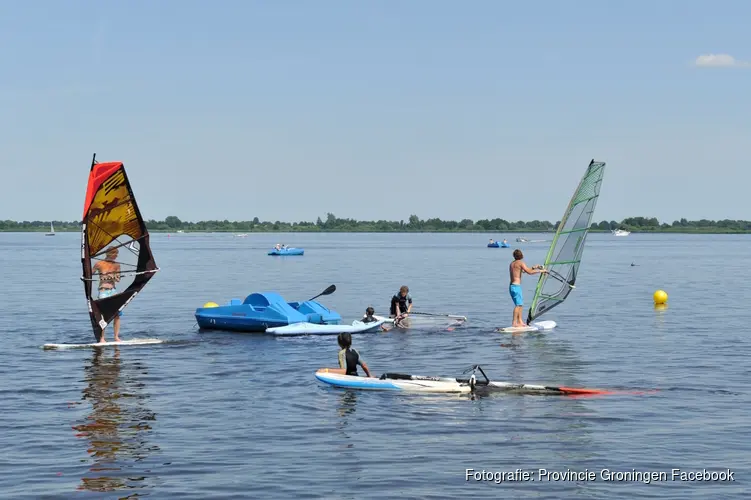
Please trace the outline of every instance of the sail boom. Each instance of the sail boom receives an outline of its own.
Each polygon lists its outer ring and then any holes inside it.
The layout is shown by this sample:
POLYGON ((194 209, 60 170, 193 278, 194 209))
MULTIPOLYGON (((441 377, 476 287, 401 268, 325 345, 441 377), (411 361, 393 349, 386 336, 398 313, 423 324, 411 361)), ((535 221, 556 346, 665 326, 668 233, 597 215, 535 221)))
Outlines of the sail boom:
POLYGON ((572 264, 576 264, 582 262, 579 260, 572 260, 570 261, 552 261, 547 263, 548 266, 557 265, 572 264))
MULTIPOLYGON (((144 271, 121 271, 120 274, 123 275, 131 275, 135 276, 140 275, 154 273, 158 272, 160 270, 158 267, 157 269, 144 271)), ((83 281, 95 281, 99 279, 97 278, 87 278, 83 276, 79 278, 83 281)))
POLYGON ((590 228, 576 228, 578 229, 574 229, 566 231, 562 231, 558 234, 560 235, 562 235, 569 234, 579 232, 585 232, 590 230, 590 228))

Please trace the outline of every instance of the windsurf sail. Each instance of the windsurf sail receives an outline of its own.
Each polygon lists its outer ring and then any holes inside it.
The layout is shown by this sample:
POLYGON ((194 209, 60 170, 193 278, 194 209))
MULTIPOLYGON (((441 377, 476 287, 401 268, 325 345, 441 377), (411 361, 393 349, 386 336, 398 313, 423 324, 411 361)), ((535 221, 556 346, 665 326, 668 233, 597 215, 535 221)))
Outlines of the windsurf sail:
POLYGON ((142 289, 158 270, 149 243, 149 234, 134 197, 123 163, 117 162, 98 163, 94 153, 89 176, 83 214, 81 256, 83 271, 82 278, 95 340, 101 342, 104 329, 128 304, 142 289))
POLYGON ((557 228, 543 266, 549 271, 540 275, 528 314, 527 324, 559 304, 563 303, 574 287, 584 248, 586 237, 589 231, 604 174, 605 162, 597 162, 593 159, 590 163, 567 207, 557 228))

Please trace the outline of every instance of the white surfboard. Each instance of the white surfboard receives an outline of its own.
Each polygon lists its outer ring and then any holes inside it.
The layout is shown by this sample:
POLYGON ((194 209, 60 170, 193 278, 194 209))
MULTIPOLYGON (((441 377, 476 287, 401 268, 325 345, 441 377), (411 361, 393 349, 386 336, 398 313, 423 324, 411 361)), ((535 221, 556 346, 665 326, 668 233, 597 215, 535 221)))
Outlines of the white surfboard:
POLYGON ((509 327, 495 329, 497 333, 514 333, 537 332, 542 332, 546 331, 551 330, 557 326, 556 322, 551 320, 544 320, 546 321, 535 322, 530 325, 522 327, 509 327))
POLYGON ((44 344, 42 349, 59 349, 82 348, 94 348, 136 345, 161 344, 164 340, 153 338, 137 338, 135 339, 125 340, 117 342, 106 342, 81 344, 81 343, 44 344))
POLYGON ((267 328, 265 332, 275 335, 333 335, 341 333, 366 333, 380 331, 384 320, 374 322, 366 323, 356 320, 350 325, 325 325, 306 323, 295 323, 288 326, 267 328))

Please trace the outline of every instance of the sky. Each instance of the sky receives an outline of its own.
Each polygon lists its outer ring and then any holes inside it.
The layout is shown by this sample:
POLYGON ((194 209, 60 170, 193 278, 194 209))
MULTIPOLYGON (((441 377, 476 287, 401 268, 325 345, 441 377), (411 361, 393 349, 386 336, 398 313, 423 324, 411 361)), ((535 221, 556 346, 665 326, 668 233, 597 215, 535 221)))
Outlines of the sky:
POLYGON ((546 2, 406 0, 400 1, 109 1, 0 2, 0 220, 80 220, 92 153, 101 161, 123 161, 143 216, 152 220, 174 215, 184 220, 314 220, 330 212, 341 218, 407 220, 411 214, 449 219, 559 220, 590 159, 608 163, 594 220, 644 216, 671 222, 675 219, 751 219, 748 187, 751 183, 751 39, 748 31, 751 3, 714 1, 546 2))

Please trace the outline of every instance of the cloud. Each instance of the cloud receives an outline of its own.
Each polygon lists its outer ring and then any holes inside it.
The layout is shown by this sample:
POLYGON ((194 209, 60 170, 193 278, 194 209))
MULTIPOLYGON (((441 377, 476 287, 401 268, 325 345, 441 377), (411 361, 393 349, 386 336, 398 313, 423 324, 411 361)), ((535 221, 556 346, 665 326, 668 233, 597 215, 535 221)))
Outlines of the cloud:
POLYGON ((695 65, 701 67, 747 67, 751 66, 751 63, 737 60, 733 56, 726 54, 709 54, 698 56, 694 62, 695 65))

